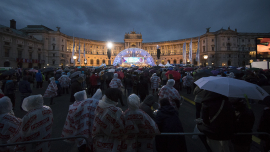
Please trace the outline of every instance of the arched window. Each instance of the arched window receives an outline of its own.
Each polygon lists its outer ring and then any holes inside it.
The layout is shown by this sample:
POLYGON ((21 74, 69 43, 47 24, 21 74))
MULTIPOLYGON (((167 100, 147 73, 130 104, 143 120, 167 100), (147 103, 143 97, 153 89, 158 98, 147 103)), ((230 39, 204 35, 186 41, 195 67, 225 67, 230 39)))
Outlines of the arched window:
POLYGON ((183 59, 180 59, 180 64, 184 63, 183 62, 183 59))
POLYGON ((169 62, 170 65, 170 60, 168 60, 166 61, 169 62))
POLYGON ((105 63, 105 60, 103 58, 102 63, 105 63))
POLYGON ((92 64, 92 66, 94 62, 92 58, 90 61, 90 64, 92 64))
POLYGON ((230 49, 231 44, 229 43, 227 43, 227 50, 231 50, 230 49))
POLYGON ((96 62, 98 66, 100 63, 99 59, 98 58, 96 62))
POLYGON ((174 64, 177 64, 177 62, 178 61, 174 60, 174 64))

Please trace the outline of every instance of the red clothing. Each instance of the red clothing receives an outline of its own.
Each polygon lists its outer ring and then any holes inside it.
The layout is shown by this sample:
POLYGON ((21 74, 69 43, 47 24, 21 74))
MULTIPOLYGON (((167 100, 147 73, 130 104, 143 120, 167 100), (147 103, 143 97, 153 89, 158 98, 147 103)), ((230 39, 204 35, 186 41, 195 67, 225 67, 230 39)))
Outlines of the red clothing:
POLYGON ((100 77, 94 74, 90 77, 90 81, 91 85, 97 85, 97 79, 100 77))
POLYGON ((4 97, 4 95, 0 93, 0 98, 4 97))

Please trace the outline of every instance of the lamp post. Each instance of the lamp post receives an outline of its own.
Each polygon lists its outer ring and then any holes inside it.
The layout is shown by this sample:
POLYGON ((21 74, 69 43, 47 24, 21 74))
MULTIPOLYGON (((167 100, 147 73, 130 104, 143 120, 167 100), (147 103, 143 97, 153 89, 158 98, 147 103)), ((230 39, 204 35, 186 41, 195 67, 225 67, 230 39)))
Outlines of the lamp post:
POLYGON ((107 48, 107 52, 108 60, 109 58, 108 64, 111 65, 111 59, 110 61, 111 55, 111 49, 113 45, 111 42, 108 42, 107 45, 108 50, 107 48))
POLYGON ((206 61, 205 60, 205 65, 206 67, 207 58, 208 60, 208 55, 204 55, 203 57, 206 61))
POLYGON ((74 55, 73 57, 74 61, 73 65, 74 63, 74 66, 75 68, 77 56, 74 55))

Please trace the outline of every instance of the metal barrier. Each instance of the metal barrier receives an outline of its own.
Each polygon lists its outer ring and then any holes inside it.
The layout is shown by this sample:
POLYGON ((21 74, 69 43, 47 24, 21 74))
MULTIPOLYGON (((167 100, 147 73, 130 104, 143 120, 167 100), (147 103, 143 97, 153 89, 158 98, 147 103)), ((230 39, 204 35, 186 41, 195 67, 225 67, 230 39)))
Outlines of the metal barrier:
POLYGON ((57 141, 62 140, 69 139, 84 138, 86 141, 87 144, 89 142, 87 137, 83 136, 74 136, 72 137, 56 138, 47 139, 41 140, 28 141, 24 142, 20 142, 9 144, 4 144, 0 145, 0 147, 13 146, 18 145, 31 144, 41 142, 57 141))
MULTIPOLYGON (((74 136, 72 137, 58 138, 54 138, 41 140, 37 140, 24 142, 20 142, 9 144, 4 144, 0 145, 0 147, 13 146, 18 145, 31 144, 41 142, 57 141, 62 140, 69 139, 84 138, 86 141, 86 143, 89 143, 88 138, 87 138, 84 136, 74 136)), ((186 135, 205 135, 202 133, 163 133, 159 134, 156 135, 181 135, 183 136, 186 135)), ((234 135, 268 135, 270 138, 270 134, 269 134, 265 132, 253 132, 249 133, 237 133, 234 135)))

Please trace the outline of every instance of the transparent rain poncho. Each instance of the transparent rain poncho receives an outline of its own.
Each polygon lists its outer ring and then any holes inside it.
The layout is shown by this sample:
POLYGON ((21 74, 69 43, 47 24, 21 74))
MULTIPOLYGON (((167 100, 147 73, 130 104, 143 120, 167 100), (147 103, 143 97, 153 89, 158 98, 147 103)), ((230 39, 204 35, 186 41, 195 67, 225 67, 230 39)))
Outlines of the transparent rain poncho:
POLYGON ((181 97, 178 91, 173 87, 175 83, 175 80, 171 79, 169 79, 166 85, 162 87, 159 93, 159 99, 168 98, 172 106, 177 110, 178 110, 178 109, 174 100, 179 100, 180 102, 182 98, 181 97))
POLYGON ((125 128, 125 137, 126 137, 122 142, 121 151, 125 152, 132 152, 143 151, 141 152, 153 151, 153 146, 154 138, 156 134, 159 134, 159 130, 156 124, 152 118, 147 114, 139 108, 140 103, 140 99, 137 95, 133 94, 128 97, 128 105, 129 109, 125 112, 124 116, 125 128))
MULTIPOLYGON (((17 133, 20 128, 21 120, 17 118, 13 115, 12 108, 12 104, 10 98, 6 97, 4 97, 0 99, 0 135, 1 133, 0 140, 0 144, 7 144, 9 139, 13 136, 14 136, 14 134, 16 131, 17 133)), ((13 147, 0 147, 0 151, 12 151, 13 147)))
POLYGON ((118 74, 116 73, 114 73, 114 77, 111 81, 109 85, 111 89, 112 88, 119 88, 123 87, 121 80, 118 78, 118 74))
POLYGON ((86 99, 87 99, 87 95, 85 90, 77 92, 74 94, 74 95, 76 102, 82 101, 86 99))
MULTIPOLYGON (((53 114, 51 108, 43 105, 43 97, 40 95, 33 95, 24 99, 23 102, 22 106, 23 110, 27 111, 28 112, 22 119, 21 129, 10 140, 10 143, 19 142, 30 141, 35 140, 39 140, 51 138, 53 121, 53 114)), ((32 144, 16 146, 15 150, 18 151, 30 151, 34 149, 36 151, 49 152, 51 147, 49 142, 43 142, 37 145, 32 144)))
POLYGON ((93 129, 92 136, 95 140, 94 146, 97 152, 114 152, 118 151, 120 145, 121 147, 121 139, 123 138, 124 130, 124 118, 122 110, 120 108, 116 107, 117 103, 117 102, 113 101, 110 99, 105 95, 104 95, 101 100, 100 100, 95 112, 95 118, 93 124, 93 129))
MULTIPOLYGON (((75 102, 73 104, 69 106, 69 110, 64 127, 63 126, 62 137, 68 137, 72 136, 81 135, 86 136, 89 140, 89 141, 88 145, 91 146, 92 144, 92 139, 91 135, 92 135, 93 122, 95 115, 95 111, 100 99, 101 99, 102 95, 102 93, 100 89, 98 89, 92 98, 90 98, 75 102)), ((70 142, 76 142, 77 146, 79 147, 86 143, 87 142, 83 139, 79 138, 78 139, 68 140, 65 141, 70 142)), ((80 93, 78 92, 81 96, 85 96, 84 95, 83 91, 80 91, 80 93)))

